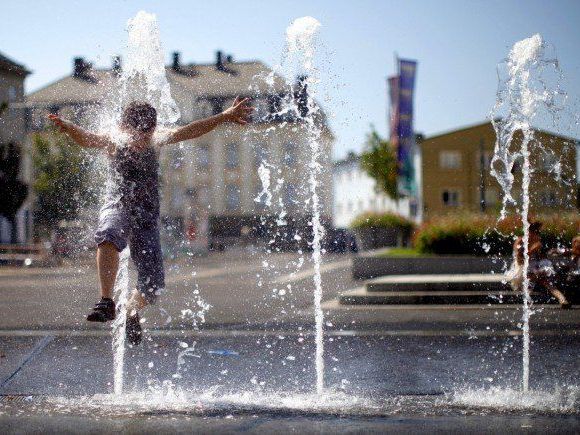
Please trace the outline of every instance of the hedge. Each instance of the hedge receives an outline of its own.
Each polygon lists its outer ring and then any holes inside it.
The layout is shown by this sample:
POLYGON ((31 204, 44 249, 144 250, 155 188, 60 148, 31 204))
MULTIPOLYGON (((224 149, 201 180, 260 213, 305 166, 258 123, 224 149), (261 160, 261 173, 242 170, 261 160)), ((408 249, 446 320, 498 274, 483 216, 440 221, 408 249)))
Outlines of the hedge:
MULTIPOLYGON (((477 214, 463 214, 435 218, 423 224, 414 234, 413 243, 418 252, 445 255, 511 255, 513 242, 516 236, 522 235, 522 220, 513 216, 500 221, 492 216, 477 214)), ((559 215, 539 216, 534 217, 533 221, 541 221, 543 225, 541 234, 544 246, 551 248, 560 245, 569 246, 573 237, 578 234, 580 227, 580 215, 576 213, 564 213, 559 215)))
POLYGON ((355 218, 351 224, 351 229, 374 228, 397 228, 407 232, 411 232, 415 226, 414 222, 404 217, 394 213, 365 212, 355 218))

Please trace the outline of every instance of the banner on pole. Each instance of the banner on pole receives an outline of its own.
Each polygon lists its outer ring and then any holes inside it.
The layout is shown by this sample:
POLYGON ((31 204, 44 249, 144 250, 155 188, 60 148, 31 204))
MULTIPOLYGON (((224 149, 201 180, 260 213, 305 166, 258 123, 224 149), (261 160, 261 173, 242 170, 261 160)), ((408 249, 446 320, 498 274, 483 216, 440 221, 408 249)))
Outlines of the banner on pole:
POLYGON ((411 60, 397 59, 398 67, 398 74, 388 79, 389 83, 390 105, 390 139, 397 152, 398 170, 398 187, 399 193, 403 196, 415 196, 417 187, 415 180, 414 161, 413 163, 414 154, 415 140, 413 126, 413 99, 417 62, 411 60))

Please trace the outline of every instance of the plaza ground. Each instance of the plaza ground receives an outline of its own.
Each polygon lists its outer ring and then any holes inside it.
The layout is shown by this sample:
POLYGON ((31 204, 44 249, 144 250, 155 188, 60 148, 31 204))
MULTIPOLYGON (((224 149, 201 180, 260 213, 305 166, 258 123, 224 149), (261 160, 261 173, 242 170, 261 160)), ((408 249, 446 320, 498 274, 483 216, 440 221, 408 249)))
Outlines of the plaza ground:
POLYGON ((521 380, 521 335, 517 325, 522 313, 519 307, 504 305, 450 306, 347 306, 337 303, 338 294, 361 284, 351 279, 349 256, 326 256, 322 271, 326 328, 325 343, 325 393, 322 399, 315 395, 312 267, 306 254, 302 268, 298 254, 278 254, 266 257, 244 250, 176 260, 167 262, 167 293, 145 314, 148 331, 141 347, 126 349, 124 395, 117 399, 113 394, 113 363, 109 325, 88 324, 83 318, 95 299, 97 276, 92 264, 45 269, 0 268, 0 426, 6 433, 56 432, 280 432, 462 432, 473 433, 507 431, 577 433, 580 429, 578 375, 580 310, 561 310, 555 306, 543 307, 532 316, 531 386, 538 398, 528 408, 510 398, 510 391, 518 390, 521 380), (497 406, 483 407, 456 399, 458 394, 471 390, 488 393, 497 406), (196 288, 204 302, 212 305, 204 314, 206 322, 195 325, 184 310, 198 311, 196 288), (489 390, 498 386, 495 399, 489 390))

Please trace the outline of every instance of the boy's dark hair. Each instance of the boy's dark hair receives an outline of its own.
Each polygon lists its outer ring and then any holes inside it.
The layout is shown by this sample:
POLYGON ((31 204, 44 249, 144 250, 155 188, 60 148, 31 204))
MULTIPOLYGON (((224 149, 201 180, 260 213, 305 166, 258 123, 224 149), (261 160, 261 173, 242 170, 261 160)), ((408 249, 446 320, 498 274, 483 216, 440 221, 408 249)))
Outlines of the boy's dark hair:
POLYGON ((131 102, 124 110, 122 116, 122 125, 143 132, 148 132, 156 128, 157 121, 157 114, 156 109, 151 106, 150 104, 141 102, 131 102))

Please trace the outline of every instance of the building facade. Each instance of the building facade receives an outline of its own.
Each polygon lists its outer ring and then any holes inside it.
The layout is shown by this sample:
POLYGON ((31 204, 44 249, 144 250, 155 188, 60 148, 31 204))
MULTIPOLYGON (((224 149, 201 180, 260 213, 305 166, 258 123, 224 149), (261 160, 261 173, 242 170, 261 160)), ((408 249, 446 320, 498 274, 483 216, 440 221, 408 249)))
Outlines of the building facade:
MULTIPOLYGON (((435 216, 459 211, 496 213, 501 209, 503 194, 498 183, 490 173, 490 166, 494 151, 496 136, 491 121, 427 138, 420 143, 422 158, 422 176, 424 215, 426 219, 435 216)), ((530 187, 531 214, 540 214, 576 210, 577 206, 576 141, 544 131, 536 130, 531 161, 533 170, 530 187)), ((513 196, 521 206, 521 188, 522 164, 521 159, 516 162, 513 173, 515 179, 513 196)), ((516 137, 514 147, 520 138, 516 137)))
POLYGON ((31 241, 32 234, 31 205, 27 192, 30 181, 30 159, 24 148, 26 136, 24 102, 24 83, 26 76, 31 73, 23 66, 0 53, 0 159, 2 163, 2 198, 3 206, 14 200, 14 194, 25 200, 13 216, 0 215, 0 243, 26 243, 31 241))
MULTIPOLYGON (((256 221, 258 216, 283 214, 298 219, 307 216, 308 185, 304 170, 310 158, 309 146, 304 122, 291 113, 280 114, 281 103, 293 97, 298 85, 292 86, 259 61, 238 62, 218 51, 215 62, 210 64, 182 64, 179 53, 173 54, 173 63, 165 69, 173 97, 181 112, 180 125, 219 113, 230 105, 237 96, 250 97, 256 110, 250 126, 244 127, 233 124, 223 125, 200 138, 162 149, 160 157, 162 186, 161 215, 166 227, 176 240, 187 238, 204 246, 224 221, 231 230, 232 240, 241 235, 245 223, 256 221), (268 170, 272 196, 271 206, 266 205, 267 194, 261 194, 263 186, 257 171, 261 164, 268 170)), ((58 112, 82 125, 90 125, 89 119, 99 112, 107 93, 114 86, 122 66, 117 58, 112 69, 94 69, 84 59, 77 58, 71 75, 27 96, 30 131, 40 131, 44 128, 46 112, 58 112)), ((327 124, 324 114, 321 110, 317 117, 322 133, 320 137, 322 170, 319 186, 323 219, 330 221, 332 212, 332 180, 331 157, 334 138, 327 124)))
POLYGON ((376 189, 376 182, 360 166, 360 157, 352 152, 344 159, 335 163, 333 176, 334 188, 334 226, 338 228, 348 228, 354 219, 359 215, 365 212, 389 212, 399 214, 408 218, 416 218, 410 214, 409 200, 404 198, 397 201, 376 189))

